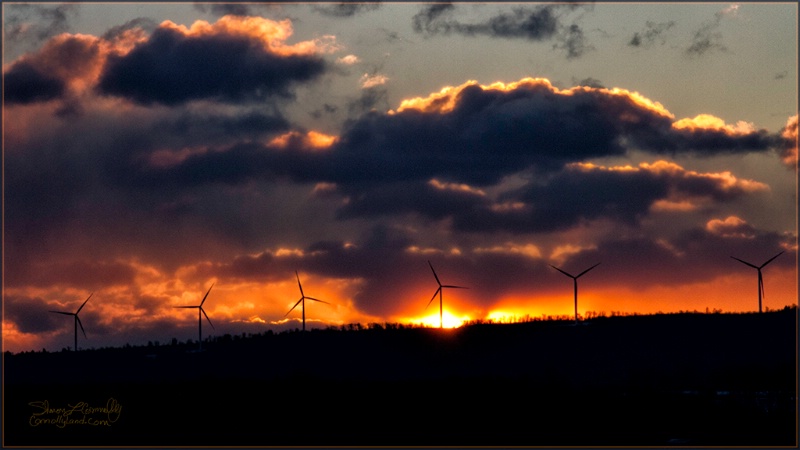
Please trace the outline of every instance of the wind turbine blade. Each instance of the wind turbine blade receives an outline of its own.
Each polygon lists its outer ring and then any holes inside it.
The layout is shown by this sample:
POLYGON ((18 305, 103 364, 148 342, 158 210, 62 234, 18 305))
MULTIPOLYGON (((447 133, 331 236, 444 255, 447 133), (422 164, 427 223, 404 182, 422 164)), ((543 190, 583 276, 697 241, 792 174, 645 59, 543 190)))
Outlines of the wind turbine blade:
POLYGON ((759 272, 759 276, 758 280, 760 292, 761 292, 762 302, 765 300, 765 295, 763 279, 761 272, 759 272))
POLYGON ((425 310, 430 305, 439 293, 441 291, 442 287, 439 287, 435 292, 432 297, 428 304, 427 303, 425 310))
POLYGON ((732 256, 730 257, 746 265, 756 269, 759 269, 759 267, 735 257, 732 256))
POLYGON ((295 271, 298 284, 299 289, 301 293, 301 296, 304 296, 304 294, 302 286, 300 281, 298 272, 296 271, 295 271))
POLYGON ((84 328, 80 319, 76 313, 75 318, 83 333, 85 338, 87 338, 84 328))
POLYGON ((92 297, 93 293, 93 291, 90 295, 84 302, 76 312, 76 314, 78 314, 89 300, 92 297))
POLYGON ((561 269, 555 266, 551 265, 549 265, 553 268, 557 270, 567 276, 574 279, 576 277, 561 269))
POLYGON ((206 300, 210 292, 210 291, 213 287, 215 283, 212 283, 211 287, 209 289, 203 298, 199 306, 202 307, 203 304, 206 300))
POLYGON ((290 314, 292 310, 293 310, 303 301, 303 297, 301 297, 301 299, 286 313, 284 317, 288 316, 289 312, 290 314))
POLYGON ((452 285, 444 285, 441 287, 446 288, 453 288, 470 289, 467 287, 452 285))
POLYGON ((771 262, 779 256, 785 252, 783 251, 781 251, 781 252, 771 258, 760 266, 759 268, 762 268, 771 262))
POLYGON ((207 314, 206 313, 203 308, 200 308, 200 310, 206 318, 208 322, 212 327, 212 329, 215 329, 207 314))
POLYGON ((54 311, 50 310, 49 312, 54 313, 56 313, 64 315, 71 315, 69 316, 76 315, 73 313, 64 312, 58 311, 54 311))
POLYGON ((575 277, 576 278, 578 278, 586 273, 599 265, 601 263, 598 263, 585 270, 575 277))
POLYGON ((428 261, 428 263, 431 269, 436 280, 440 287, 441 287, 441 283, 430 261, 428 261))
POLYGON ((173 308, 198 308, 198 306, 173 306, 173 308))
POLYGON ((311 297, 306 296, 305 299, 307 299, 323 303, 328 304, 330 305, 331 303, 318 299, 311 297))

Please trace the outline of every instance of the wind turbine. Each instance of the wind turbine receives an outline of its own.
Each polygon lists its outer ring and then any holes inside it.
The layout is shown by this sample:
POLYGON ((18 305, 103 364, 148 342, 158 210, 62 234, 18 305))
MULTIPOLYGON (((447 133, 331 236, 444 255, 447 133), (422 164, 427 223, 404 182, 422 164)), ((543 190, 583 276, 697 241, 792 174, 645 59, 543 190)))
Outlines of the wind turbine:
POLYGON ((755 265, 732 256, 730 257, 744 264, 753 268, 757 269, 758 273, 758 310, 760 314, 762 311, 762 297, 764 293, 764 289, 763 280, 761 269, 771 262, 783 253, 785 252, 782 251, 765 262, 760 266, 755 266, 755 265))
POLYGON ((426 306, 426 310, 435 298, 437 294, 439 295, 440 305, 440 329, 443 328, 443 320, 442 316, 443 312, 443 301, 442 296, 443 288, 455 288, 468 289, 467 287, 452 285, 442 285, 430 261, 427 261, 439 286, 429 302, 426 306))
POLYGON ((78 309, 75 313, 64 312, 60 311, 54 311, 50 310, 49 312, 61 314, 66 315, 74 316, 74 350, 76 351, 78 350, 77 343, 78 336, 77 331, 79 325, 85 337, 87 337, 83 326, 78 315, 81 310, 92 296, 93 292, 90 295, 78 309))
POLYGON ((597 263, 582 272, 576 276, 573 275, 555 266, 551 265, 550 266, 567 276, 573 279, 574 287, 574 306, 575 322, 577 326, 578 320, 578 309, 577 304, 578 292, 578 288, 577 279, 599 265, 601 263, 597 263))
POLYGON ((302 328, 305 332, 305 299, 307 299, 323 303, 331 305, 329 304, 331 303, 311 297, 305 295, 299 278, 299 274, 295 271, 299 288, 301 294, 301 298, 295 304, 286 314, 284 317, 288 316, 296 307, 302 303, 302 328))
POLYGON ((209 323, 212 327, 214 329, 213 325, 210 320, 206 313, 202 307, 215 283, 213 283, 209 289, 198 306, 175 306, 174 308, 198 308, 198 321, 199 337, 198 342, 199 346, 199 350, 202 350, 202 316, 205 316, 209 323))

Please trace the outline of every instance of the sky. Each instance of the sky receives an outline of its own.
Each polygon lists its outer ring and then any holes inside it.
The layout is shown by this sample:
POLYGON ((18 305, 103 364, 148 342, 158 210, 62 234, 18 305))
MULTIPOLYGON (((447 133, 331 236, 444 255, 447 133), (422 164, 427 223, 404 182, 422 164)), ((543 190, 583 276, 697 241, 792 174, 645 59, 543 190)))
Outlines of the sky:
POLYGON ((197 339, 196 311, 173 307, 198 305, 206 293, 204 337, 301 328, 300 281, 305 295, 327 302, 305 301, 306 328, 390 322, 439 326, 436 273, 442 284, 468 287, 442 291, 445 327, 480 319, 505 320, 573 315, 573 280, 553 267, 574 275, 600 264, 579 278, 579 314, 699 311, 752 312, 758 309, 758 272, 731 257, 759 266, 779 253, 763 270, 764 308, 777 309, 797 303, 798 7, 796 3, 501 3, 301 3, 295 4, 125 3, 3 3, 3 351, 60 350, 73 343, 74 319, 47 311, 75 312, 81 305, 81 349, 197 339))

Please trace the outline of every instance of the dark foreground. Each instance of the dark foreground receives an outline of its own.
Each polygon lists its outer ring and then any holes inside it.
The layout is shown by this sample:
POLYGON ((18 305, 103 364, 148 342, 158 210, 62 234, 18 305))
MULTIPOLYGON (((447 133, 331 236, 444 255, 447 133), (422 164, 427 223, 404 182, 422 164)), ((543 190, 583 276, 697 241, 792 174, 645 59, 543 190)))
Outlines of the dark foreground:
POLYGON ((28 354, 5 356, 3 436, 5 446, 439 446, 797 446, 797 309, 761 314, 682 314, 599 319, 576 327, 564 322, 539 322, 505 325, 476 325, 455 330, 409 329, 346 331, 330 330, 223 340, 209 344, 203 353, 189 353, 183 345, 88 351, 76 353, 28 354))

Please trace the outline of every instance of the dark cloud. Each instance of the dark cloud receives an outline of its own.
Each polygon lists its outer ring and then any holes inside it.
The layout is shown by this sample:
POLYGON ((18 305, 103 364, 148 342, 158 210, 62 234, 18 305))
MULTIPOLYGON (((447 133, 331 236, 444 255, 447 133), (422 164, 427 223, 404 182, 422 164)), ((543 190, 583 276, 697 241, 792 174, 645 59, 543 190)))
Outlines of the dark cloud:
POLYGON ((68 32, 70 28, 69 21, 79 13, 78 4, 64 4, 56 6, 29 4, 14 4, 4 6, 4 34, 6 39, 15 42, 23 42, 36 44, 62 33, 68 32))
POLYGON ((601 81, 592 77, 588 77, 576 83, 577 86, 586 86, 594 88, 605 88, 605 87, 601 81))
POLYGON ((573 4, 547 5, 532 7, 516 7, 511 12, 496 15, 483 22, 477 23, 464 23, 449 17, 456 7, 451 3, 428 5, 413 17, 413 27, 416 32, 431 35, 444 34, 442 35, 456 34, 466 36, 485 36, 510 39, 524 39, 532 41, 544 41, 554 39, 559 42, 552 47, 566 50, 568 59, 579 57, 592 48, 587 42, 582 30, 577 24, 565 26, 560 23, 562 11, 572 10, 580 6, 573 4))
POLYGON ((36 53, 28 54, 13 62, 4 73, 5 100, 11 104, 22 103, 31 103, 65 98, 71 96, 67 85, 76 80, 83 80, 91 76, 100 59, 101 50, 97 39, 86 36, 64 34, 50 40, 36 53))
POLYGON ((446 25, 440 25, 437 21, 443 16, 454 10, 455 6, 450 3, 437 3, 426 6, 412 18, 412 22, 414 30, 419 33, 424 32, 430 34, 435 34, 439 32, 439 28, 446 28, 446 25))
POLYGON ((379 2, 362 3, 352 2, 341 2, 343 3, 331 4, 323 6, 314 5, 312 10, 316 11, 325 16, 332 17, 352 17, 358 14, 375 10, 381 6, 379 2))
POLYGON ((606 90, 587 88, 573 91, 571 95, 558 94, 549 84, 533 82, 508 91, 485 90, 476 85, 466 86, 455 95, 453 111, 427 112, 411 109, 392 114, 369 113, 350 123, 330 150, 319 152, 296 148, 292 151, 271 149, 257 144, 237 146, 192 156, 179 166, 165 170, 144 166, 137 168, 144 181, 153 177, 159 180, 238 183, 256 177, 288 176, 297 181, 337 183, 348 195, 375 184, 415 181, 425 183, 436 177, 442 182, 466 183, 479 186, 493 185, 507 175, 525 171, 551 172, 560 170, 565 164, 590 158, 625 155, 632 147, 658 154, 688 153, 707 155, 770 150, 780 139, 763 130, 746 134, 732 134, 720 129, 674 128, 670 118, 639 103, 627 95, 612 95, 606 90))
POLYGON ((726 14, 725 10, 715 14, 714 19, 703 23, 699 29, 694 32, 690 45, 685 50, 686 54, 690 56, 701 56, 711 52, 726 52, 727 48, 722 41, 722 34, 719 30, 722 20, 726 14))
POLYGON ((580 57, 586 52, 594 49, 595 48, 588 43, 582 30, 578 25, 572 24, 567 29, 558 39, 560 42, 554 45, 554 48, 562 49, 566 50, 568 59, 572 59, 580 57))
POLYGON ((122 36, 127 31, 136 29, 140 29, 144 31, 148 34, 152 33, 158 26, 157 22, 149 18, 142 17, 131 20, 122 25, 115 26, 107 30, 101 37, 103 39, 107 41, 112 41, 122 36))
POLYGON ((347 106, 349 117, 353 118, 357 118, 368 112, 378 109, 384 110, 388 109, 388 90, 384 85, 379 85, 370 88, 362 89, 358 98, 349 102, 347 106))
POLYGON ((98 86, 101 93, 125 97, 142 104, 160 103, 173 105, 193 100, 212 99, 228 101, 257 100, 272 97, 291 97, 289 88, 293 83, 311 80, 325 71, 325 63, 320 57, 295 55, 284 56, 266 51, 262 44, 245 37, 219 35, 187 36, 171 28, 158 28, 146 42, 138 45, 125 56, 110 56, 98 86))
POLYGON ((652 47, 657 42, 661 45, 666 44, 666 39, 664 35, 666 31, 673 27, 676 23, 672 21, 657 23, 647 20, 645 30, 635 32, 628 43, 629 46, 647 48, 652 47))
POLYGON ((33 262, 28 266, 22 261, 7 269, 5 281, 8 287, 32 285, 51 287, 56 286, 67 286, 81 289, 92 290, 102 287, 121 285, 128 285, 134 281, 135 269, 127 264, 116 262, 107 262, 84 260, 73 260, 75 261, 41 263, 33 262))
MULTIPOLYGON (((48 310, 62 310, 58 306, 46 301, 40 297, 29 297, 13 295, 4 295, 3 304, 4 319, 14 324, 19 331, 23 333, 44 333, 54 331, 63 327, 62 317, 52 313, 48 313, 48 310)), ((79 307, 79 303, 75 308, 79 307)))
POLYGON ((12 65, 3 75, 4 87, 4 101, 10 105, 48 101, 62 97, 66 89, 65 81, 38 70, 32 62, 22 61, 12 65))
POLYGON ((222 16, 226 15, 245 16, 252 15, 251 4, 239 3, 213 3, 209 4, 203 3, 194 3, 194 8, 204 13, 210 12, 215 15, 222 16))

